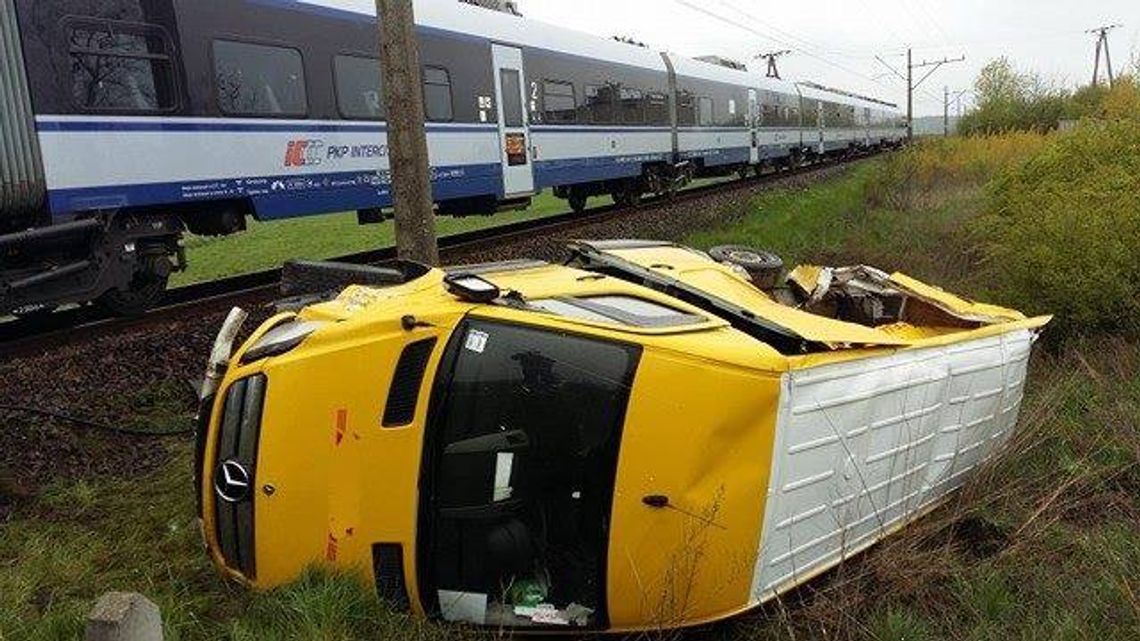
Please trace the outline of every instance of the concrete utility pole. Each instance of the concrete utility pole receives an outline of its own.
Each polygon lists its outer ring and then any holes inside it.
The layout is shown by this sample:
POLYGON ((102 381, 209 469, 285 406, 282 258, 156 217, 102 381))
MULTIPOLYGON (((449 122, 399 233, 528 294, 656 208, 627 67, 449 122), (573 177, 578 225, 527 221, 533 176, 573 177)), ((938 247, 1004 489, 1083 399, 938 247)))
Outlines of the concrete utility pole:
POLYGON ((880 56, 876 56, 876 59, 907 84, 907 109, 908 131, 908 141, 913 140, 913 132, 914 104, 913 93, 943 65, 966 61, 966 56, 954 59, 945 58, 940 60, 928 61, 924 60, 921 64, 913 64, 913 49, 907 48, 907 74, 902 74, 880 56), (914 70, 923 68, 931 68, 924 76, 915 83, 914 79, 914 70))
POLYGON ((1090 30, 1087 33, 1097 36, 1094 66, 1094 70, 1092 83, 1094 87, 1099 84, 1101 53, 1103 49, 1106 64, 1109 83, 1110 87, 1114 85, 1115 79, 1110 55, 1108 33, 1124 25, 1118 24, 1113 24, 1090 30))
POLYGON ((382 84, 388 122, 388 143, 392 193, 394 202, 397 249, 400 257, 430 265, 439 265, 439 254, 436 234, 428 150, 425 124, 426 120, 419 49, 415 31, 413 0, 376 0, 381 47, 382 84))
POLYGON ((791 53, 791 50, 780 50, 757 55, 755 59, 766 59, 768 64, 767 75, 768 78, 781 79, 777 62, 778 58, 782 57, 791 53))

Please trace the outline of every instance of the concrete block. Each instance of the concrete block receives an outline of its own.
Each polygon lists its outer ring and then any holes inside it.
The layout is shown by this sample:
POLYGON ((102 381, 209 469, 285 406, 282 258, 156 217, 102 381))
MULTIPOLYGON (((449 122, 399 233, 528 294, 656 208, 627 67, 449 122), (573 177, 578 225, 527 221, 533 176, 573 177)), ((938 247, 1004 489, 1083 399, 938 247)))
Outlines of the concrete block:
POLYGON ((141 594, 113 592, 101 596, 86 620, 85 641, 163 641, 161 614, 158 606, 141 594))

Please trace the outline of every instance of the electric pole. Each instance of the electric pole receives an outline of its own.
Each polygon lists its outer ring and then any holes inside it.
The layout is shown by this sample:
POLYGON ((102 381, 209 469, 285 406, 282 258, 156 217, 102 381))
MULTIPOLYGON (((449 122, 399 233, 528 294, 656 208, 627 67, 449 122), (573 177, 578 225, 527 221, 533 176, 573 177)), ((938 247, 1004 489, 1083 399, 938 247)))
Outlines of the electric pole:
POLYGON ((397 249, 399 257, 431 265, 439 265, 439 254, 436 234, 428 150, 425 124, 426 120, 419 49, 415 31, 413 0, 376 0, 381 47, 382 84, 388 121, 388 144, 390 165, 391 191, 394 205, 397 249))
POLYGON ((913 49, 907 48, 907 74, 902 74, 880 56, 876 56, 877 60, 889 69, 895 75, 905 82, 907 86, 907 103, 908 141, 913 141, 914 100, 913 93, 943 65, 962 62, 967 59, 964 55, 956 59, 944 58, 940 60, 925 61, 916 65, 913 61, 913 49), (914 80, 914 70, 925 68, 931 69, 916 82, 914 80))
POLYGON ((1099 85, 1101 52, 1103 50, 1110 87, 1114 85, 1115 79, 1110 55, 1108 33, 1124 25, 1118 24, 1113 24, 1090 30, 1087 33, 1097 36, 1095 55, 1093 79, 1092 84, 1095 86, 1099 85))
POLYGON ((777 63, 778 58, 782 57, 791 53, 791 50, 780 50, 757 55, 755 59, 766 59, 768 64, 767 75, 768 78, 781 79, 777 63))
POLYGON ((944 87, 944 137, 949 137, 950 133, 950 106, 951 100, 957 100, 958 108, 958 118, 961 119, 961 97, 969 90, 963 90, 956 93, 953 98, 948 87, 944 87))

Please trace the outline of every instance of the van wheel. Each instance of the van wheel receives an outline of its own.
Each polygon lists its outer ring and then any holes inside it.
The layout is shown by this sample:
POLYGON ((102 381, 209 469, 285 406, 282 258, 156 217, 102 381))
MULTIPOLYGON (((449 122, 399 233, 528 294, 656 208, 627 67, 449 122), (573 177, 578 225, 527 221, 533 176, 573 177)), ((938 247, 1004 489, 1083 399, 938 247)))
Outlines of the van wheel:
POLYGON ((585 212, 587 205, 588 197, 583 193, 575 191, 571 191, 568 195, 567 200, 572 211, 577 214, 581 214, 585 212))
POLYGON ((767 291, 775 289, 778 285, 784 269, 784 262, 779 256, 771 252, 744 246, 719 246, 711 249, 708 254, 718 262, 736 266, 745 270, 758 288, 767 291))

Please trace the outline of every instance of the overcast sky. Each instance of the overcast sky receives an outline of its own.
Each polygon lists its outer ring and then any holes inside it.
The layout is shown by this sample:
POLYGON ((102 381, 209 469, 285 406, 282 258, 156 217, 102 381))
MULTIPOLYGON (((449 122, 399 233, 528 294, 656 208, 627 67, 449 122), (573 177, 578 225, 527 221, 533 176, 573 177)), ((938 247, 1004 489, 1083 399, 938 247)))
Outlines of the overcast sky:
POLYGON ((1114 68, 1123 68, 1140 49, 1140 0, 780 0, 517 0, 521 10, 528 17, 604 36, 625 35, 660 49, 687 55, 716 54, 747 62, 758 53, 781 49, 795 50, 779 62, 785 79, 809 79, 905 103, 905 85, 874 57, 878 53, 901 72, 905 72, 905 47, 915 47, 915 62, 965 55, 968 61, 939 69, 916 93, 916 115, 941 115, 943 86, 948 85, 952 92, 971 88, 978 71, 989 61, 1005 54, 1021 68, 1035 70, 1060 83, 1071 85, 1091 82, 1095 38, 1084 31, 1105 24, 1124 23, 1109 36, 1114 68))

